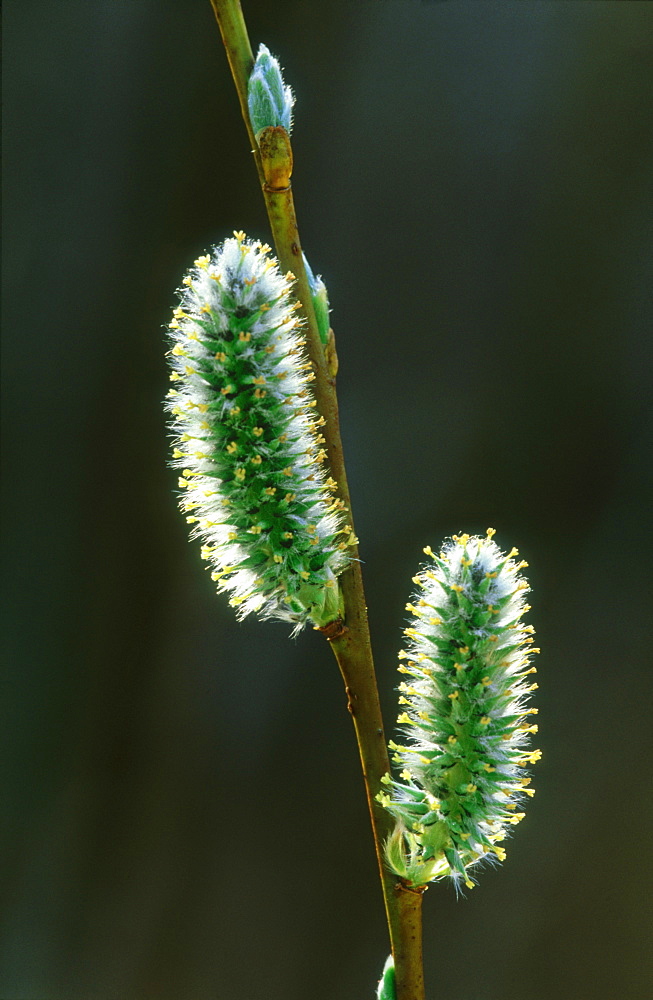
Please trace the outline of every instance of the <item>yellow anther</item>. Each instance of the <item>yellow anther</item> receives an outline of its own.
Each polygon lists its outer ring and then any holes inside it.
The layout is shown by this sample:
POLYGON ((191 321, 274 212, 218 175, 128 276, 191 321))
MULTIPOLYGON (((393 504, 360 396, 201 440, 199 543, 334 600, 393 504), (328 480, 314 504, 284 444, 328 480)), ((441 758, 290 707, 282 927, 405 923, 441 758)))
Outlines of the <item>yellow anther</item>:
POLYGON ((256 437, 260 437, 264 434, 264 429, 258 426, 253 428, 253 433, 256 437))
POLYGON ((405 769, 400 772, 400 776, 403 780, 407 781, 411 780, 412 776, 410 772, 406 769, 405 769))
POLYGON ((283 558, 280 554, 275 554, 273 557, 274 562, 278 564, 282 563, 283 562, 283 558))
POLYGON ((233 231, 233 235, 239 243, 242 243, 246 238, 246 234, 242 231, 233 231))
POLYGON ((463 591, 463 587, 459 584, 455 584, 451 586, 451 590, 456 592, 459 593, 463 591))
POLYGON ((473 564, 471 559, 464 559, 464 557, 461 561, 461 564, 465 566, 469 566, 473 564))
POLYGON ((426 546, 422 549, 424 553, 429 556, 433 556, 433 552, 431 547, 430 546, 426 546))
POLYGON ((285 502, 289 503, 294 501, 296 498, 296 494, 292 493, 287 493, 284 498, 285 502))
POLYGON ((234 389, 233 385, 229 384, 227 386, 223 387, 220 391, 222 395, 227 395, 233 392, 235 390, 234 389))
POLYGON ((485 762, 484 766, 484 770, 488 773, 492 773, 496 771, 496 768, 485 762))
POLYGON ((224 363, 227 359, 227 355, 223 352, 222 351, 218 351, 214 356, 215 360, 219 361, 220 363, 224 363))
POLYGON ((230 454, 235 454, 238 450, 238 445, 236 441, 231 441, 227 446, 226 450, 230 454))
POLYGON ((490 717, 486 715, 481 718, 480 723, 483 725, 489 725, 491 721, 492 721, 490 717))
POLYGON ((293 474, 293 470, 292 466, 286 466, 282 471, 283 475, 288 476, 294 475, 293 474))
POLYGON ((453 745, 457 743, 457 737, 451 734, 448 738, 447 742, 451 745, 453 745))
POLYGON ((517 825, 518 823, 522 821, 525 816, 525 813, 517 813, 512 816, 507 817, 507 822, 513 825, 517 825))
POLYGON ((459 695, 458 691, 455 691, 447 696, 449 699, 453 700, 458 699, 459 695))
POLYGON ((249 529, 249 533, 257 535, 261 534, 262 530, 262 526, 258 525, 254 525, 249 529))
POLYGON ((487 686, 491 685, 492 682, 490 677, 488 676, 484 676, 486 677, 482 678, 481 683, 482 685, 487 686))
POLYGON ((256 388, 254 392, 255 399, 256 398, 261 399, 265 397, 267 393, 265 392, 267 391, 260 388, 256 388))
POLYGON ((262 463, 262 457, 259 455, 255 455, 251 457, 250 461, 252 464, 259 465, 262 463))
POLYGON ((251 333, 249 332, 242 332, 242 330, 239 334, 239 341, 242 342, 249 342, 251 339, 251 333))
POLYGON ((492 528, 488 528, 486 534, 489 539, 491 539, 496 533, 496 529, 492 528))
POLYGON ((303 578, 301 579, 307 580, 310 578, 310 574, 306 571, 302 571, 299 575, 303 578))
POLYGON ((477 791, 477 787, 475 784, 471 783, 467 785, 466 789, 467 793, 472 794, 476 792, 477 791))
POLYGON ((246 475, 246 470, 242 467, 235 470, 235 478, 241 482, 245 479, 246 475))
POLYGON ((266 380, 264 376, 257 376, 259 377, 254 377, 252 380, 252 384, 257 385, 264 385, 266 380))

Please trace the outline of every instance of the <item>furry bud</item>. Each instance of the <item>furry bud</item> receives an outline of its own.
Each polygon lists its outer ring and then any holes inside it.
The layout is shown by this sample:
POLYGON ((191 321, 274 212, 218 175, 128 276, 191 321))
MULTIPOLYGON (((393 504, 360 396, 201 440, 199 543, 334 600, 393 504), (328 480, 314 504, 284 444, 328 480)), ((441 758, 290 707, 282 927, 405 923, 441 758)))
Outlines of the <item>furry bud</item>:
POLYGON ((278 61, 269 51, 265 45, 261 44, 248 82, 248 107, 253 130, 256 135, 266 127, 282 127, 290 134, 292 127, 292 110, 295 100, 291 88, 285 85, 278 61))
POLYGON ((303 259, 316 318, 320 339, 323 345, 327 345, 329 338, 329 330, 330 326, 329 317, 330 308, 326 286, 321 276, 315 276, 309 264, 305 254, 303 254, 303 259))

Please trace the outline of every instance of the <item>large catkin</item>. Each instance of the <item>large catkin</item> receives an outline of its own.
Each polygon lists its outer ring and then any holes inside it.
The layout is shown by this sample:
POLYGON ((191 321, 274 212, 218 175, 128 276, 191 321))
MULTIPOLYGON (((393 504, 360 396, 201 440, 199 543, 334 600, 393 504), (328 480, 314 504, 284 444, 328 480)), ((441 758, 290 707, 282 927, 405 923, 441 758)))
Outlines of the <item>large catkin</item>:
POLYGON ((180 504, 210 566, 213 579, 242 617, 255 610, 260 616, 278 618, 300 626, 309 621, 320 627, 338 618, 341 611, 337 578, 349 563, 348 549, 353 537, 340 501, 332 497, 337 484, 323 471, 326 455, 310 391, 311 367, 304 353, 300 325, 290 292, 292 276, 282 276, 269 248, 238 233, 198 260, 183 281, 179 305, 170 324, 172 387, 166 400, 173 437, 173 464, 182 470, 180 504))

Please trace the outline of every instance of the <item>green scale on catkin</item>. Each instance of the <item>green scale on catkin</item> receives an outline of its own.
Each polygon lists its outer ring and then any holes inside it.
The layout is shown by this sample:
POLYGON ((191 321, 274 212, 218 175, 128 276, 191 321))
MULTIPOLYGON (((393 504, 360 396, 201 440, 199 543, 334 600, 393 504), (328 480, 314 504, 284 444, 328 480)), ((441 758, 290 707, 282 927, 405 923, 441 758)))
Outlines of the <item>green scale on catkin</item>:
POLYGON ((388 864, 400 876, 416 887, 448 875, 473 887, 469 869, 484 859, 503 860, 506 854, 500 842, 524 814, 518 809, 526 797, 534 794, 524 767, 540 758, 540 752, 527 749, 530 734, 538 730, 529 720, 538 710, 528 707, 528 697, 537 684, 528 683, 536 668, 530 665, 533 629, 520 619, 529 608, 524 599, 529 588, 519 571, 528 564, 515 562, 516 550, 504 555, 492 540, 494 530, 488 529, 487 537, 453 536, 438 555, 425 548, 431 561, 414 579, 419 591, 407 607, 415 619, 405 631, 410 643, 400 654, 399 671, 407 678, 399 685, 401 712, 398 721, 407 737, 407 744, 390 743, 394 762, 403 766, 398 779, 386 776, 378 799, 398 821, 386 847, 388 864))
POLYGON ((313 374, 304 353, 296 305, 290 297, 290 275, 283 277, 267 246, 246 240, 244 234, 240 233, 197 261, 185 279, 170 328, 173 345, 170 354, 173 387, 167 398, 174 439, 173 464, 183 470, 178 484, 184 491, 180 502, 195 535, 203 540, 202 555, 209 563, 218 589, 231 592, 230 602, 243 615, 255 610, 261 617, 276 617, 300 626, 309 620, 321 626, 337 618, 341 609, 337 577, 349 563, 350 528, 345 524, 342 503, 331 495, 336 485, 323 471, 326 454, 309 387, 313 374))

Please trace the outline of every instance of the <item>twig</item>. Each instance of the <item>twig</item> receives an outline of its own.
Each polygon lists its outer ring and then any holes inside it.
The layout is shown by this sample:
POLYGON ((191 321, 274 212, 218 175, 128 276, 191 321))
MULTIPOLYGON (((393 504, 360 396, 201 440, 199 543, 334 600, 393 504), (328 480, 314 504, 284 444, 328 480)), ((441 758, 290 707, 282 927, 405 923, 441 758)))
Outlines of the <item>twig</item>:
MULTIPOLYGON (((335 629, 335 636, 329 639, 343 678, 359 750, 368 801, 395 966, 397 1000, 424 1000, 422 961, 421 894, 408 889, 384 865, 383 844, 391 828, 388 814, 373 798, 381 787, 381 778, 390 770, 374 668, 360 563, 355 549, 350 567, 340 578, 345 607, 345 629, 335 629)), ((291 270, 296 279, 296 293, 302 307, 308 352, 316 375, 314 390, 318 410, 325 420, 323 429, 330 470, 338 485, 338 494, 349 511, 352 533, 354 528, 340 433, 334 377, 330 376, 318 330, 302 254, 290 181, 292 170, 292 153, 287 133, 281 128, 266 129, 259 148, 250 123, 247 101, 247 84, 254 61, 239 0, 211 0, 223 39, 262 187, 278 258, 283 269, 291 270)))

